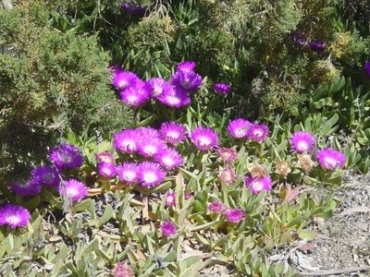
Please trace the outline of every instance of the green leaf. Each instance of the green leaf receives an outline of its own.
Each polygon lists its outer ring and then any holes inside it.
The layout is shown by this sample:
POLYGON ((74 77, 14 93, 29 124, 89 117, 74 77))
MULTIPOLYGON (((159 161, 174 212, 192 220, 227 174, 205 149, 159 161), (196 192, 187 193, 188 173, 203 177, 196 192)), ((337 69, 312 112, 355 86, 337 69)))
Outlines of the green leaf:
POLYGON ((103 215, 99 218, 98 226, 96 227, 100 228, 102 226, 112 218, 114 211, 111 205, 109 204, 107 204, 104 211, 103 215))

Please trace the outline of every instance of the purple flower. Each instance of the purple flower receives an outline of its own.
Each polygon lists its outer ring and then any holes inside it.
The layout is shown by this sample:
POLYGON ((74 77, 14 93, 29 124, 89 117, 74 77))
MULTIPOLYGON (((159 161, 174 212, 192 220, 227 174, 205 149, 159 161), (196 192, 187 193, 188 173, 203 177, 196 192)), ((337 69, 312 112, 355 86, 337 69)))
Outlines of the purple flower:
POLYGON ((158 130, 155 129, 150 127, 140 127, 136 129, 135 128, 136 135, 137 133, 138 138, 145 139, 161 139, 161 137, 158 130))
POLYGON ((217 153, 221 158, 224 162, 229 163, 234 163, 238 156, 237 150, 236 152, 236 147, 231 147, 233 148, 221 148, 217 149, 217 153))
POLYGON ((113 142, 114 148, 118 150, 123 153, 126 153, 131 154, 136 153, 138 149, 138 145, 139 137, 136 130, 132 129, 127 129, 115 134, 114 132, 113 137, 113 142))
POLYGON ((83 163, 83 157, 80 151, 76 146, 65 143, 63 144, 62 144, 58 147, 51 149, 49 156, 49 159, 59 168, 79 168, 83 163))
POLYGON ((169 221, 168 221, 161 223, 161 228, 162 234, 163 236, 168 237, 175 234, 177 230, 176 227, 173 222, 169 221))
POLYGON ((187 92, 192 92, 196 90, 200 87, 202 83, 202 79, 200 75, 192 71, 187 71, 183 70, 185 71, 178 71, 173 75, 171 79, 171 83, 175 86, 179 87, 183 89, 187 92))
POLYGON ((130 277, 134 276, 133 271, 127 264, 119 263, 117 263, 113 271, 113 277, 130 277))
POLYGON ((168 170, 171 170, 177 168, 183 164, 184 160, 180 153, 176 151, 177 150, 171 148, 165 147, 155 156, 155 160, 168 170))
POLYGON ((193 61, 186 61, 179 63, 177 66, 177 71, 193 71, 196 66, 196 63, 193 61))
POLYGON ((70 179, 66 181, 65 180, 64 184, 61 184, 59 188, 59 193, 64 197, 70 198, 72 201, 76 202, 81 200, 87 196, 87 188, 84 183, 74 179, 70 179))
POLYGON ((166 175, 166 173, 161 167, 158 163, 156 163, 148 161, 144 161, 138 165, 138 173, 139 181, 141 181, 141 185, 145 187, 154 187, 156 186, 163 181, 166 175))
POLYGON ((316 158, 321 166, 323 168, 332 170, 338 168, 343 168, 346 161, 346 158, 344 154, 332 148, 324 148, 326 149, 319 150, 317 154, 316 153, 316 158))
POLYGON ((300 32, 302 31, 298 32, 297 32, 293 34, 293 39, 296 44, 300 46, 303 46, 307 44, 307 38, 306 40, 304 32, 300 32))
POLYGON ((161 124, 159 132, 160 132, 162 139, 171 144, 174 145, 178 143, 183 141, 185 138, 185 134, 186 130, 184 126, 181 124, 174 122, 165 122, 161 124))
POLYGON ((215 132, 210 128, 205 128, 201 126, 200 126, 190 132, 190 138, 193 143, 199 150, 204 151, 212 149, 218 146, 218 136, 216 132, 215 132))
POLYGON ((262 142, 267 139, 268 135, 268 127, 267 125, 254 123, 254 124, 251 125, 248 131, 247 136, 250 140, 258 142, 262 142))
POLYGON ((141 82, 140 78, 135 74, 131 72, 120 69, 122 68, 117 67, 113 70, 112 83, 112 84, 116 89, 123 90, 130 87, 134 86, 139 82, 141 82))
POLYGON ((120 97, 123 102, 131 107, 136 108, 137 108, 143 105, 150 99, 151 93, 151 87, 148 83, 144 82, 137 82, 135 86, 131 86, 125 89, 120 92, 120 97))
POLYGON ((186 91, 180 88, 175 88, 172 84, 170 88, 165 90, 162 94, 157 97, 157 100, 163 104, 170 107, 180 108, 188 105, 192 102, 189 96, 186 91))
POLYGON ((290 139, 290 143, 293 150, 299 153, 308 153, 314 150, 314 149, 316 145, 316 139, 314 135, 312 133, 304 131, 298 131, 294 133, 290 139))
POLYGON ((55 167, 44 165, 46 166, 41 166, 34 168, 31 174, 32 176, 32 180, 36 183, 41 185, 57 187, 60 183, 60 179, 58 171, 55 167))
POLYGON ((165 206, 175 206, 176 204, 176 193, 173 191, 171 190, 166 193, 165 202, 165 206))
POLYGON ((120 181, 122 181, 128 184, 134 184, 138 182, 138 167, 136 163, 130 162, 125 162, 116 167, 116 173, 120 181))
POLYGON ((105 162, 101 162, 97 164, 98 169, 98 173, 99 175, 109 179, 114 177, 115 175, 115 164, 105 162))
POLYGON ((156 77, 155 78, 151 78, 149 81, 148 79, 148 83, 151 87, 151 96, 155 98, 159 97, 163 92, 169 91, 173 90, 172 85, 167 81, 161 78, 156 77))
POLYGON ((121 263, 117 263, 113 271, 113 277, 129 277, 133 276, 133 271, 128 265, 121 263))
POLYGON ((125 12, 126 12, 131 15, 144 15, 147 9, 147 7, 136 6, 128 2, 125 2, 121 5, 121 9, 125 12))
POLYGON ((215 84, 214 84, 213 88, 216 93, 222 94, 226 94, 226 95, 230 93, 231 89, 229 85, 222 83, 217 83, 215 84))
POLYGON ((123 90, 129 87, 135 86, 137 84, 135 83, 141 82, 137 75, 131 72, 123 70, 119 68, 115 68, 113 72, 112 84, 116 89, 123 90))
POLYGON ((98 163, 104 162, 107 163, 115 164, 115 159, 113 154, 109 152, 104 152, 96 154, 96 159, 98 163))
POLYGON ((247 120, 246 119, 238 118, 239 119, 232 120, 229 124, 227 128, 231 136, 238 139, 243 139, 247 137, 248 131, 252 124, 247 120))
POLYGON ((253 177, 250 175, 249 175, 245 177, 245 183, 248 188, 250 188, 253 194, 257 194, 259 193, 263 190, 267 191, 267 192, 271 190, 272 185, 272 181, 270 176, 265 176, 253 177))
POLYGON ((147 137, 142 137, 139 142, 138 145, 138 151, 142 156, 147 157, 153 157, 161 152, 165 147, 165 145, 163 141, 159 139, 155 138, 147 137))
POLYGON ((224 212, 225 211, 227 207, 225 207, 225 205, 219 201, 215 201, 211 202, 208 206, 208 210, 212 213, 216 214, 220 214, 224 212))
POLYGON ((368 79, 369 77, 370 79, 370 61, 366 61, 363 67, 363 68, 368 79))
POLYGON ((0 207, 0 225, 7 225, 12 229, 14 229, 18 227, 22 227, 27 226, 31 218, 31 214, 30 213, 27 209, 17 205, 8 203, 0 207))
POLYGON ((36 181, 32 179, 26 182, 15 182, 11 184, 11 190, 18 195, 23 196, 30 196, 37 195, 41 192, 42 186, 41 188, 41 183, 39 183, 36 181))
POLYGON ((233 167, 229 166, 225 166, 227 167, 223 168, 221 172, 220 171, 219 180, 223 183, 224 183, 228 185, 232 185, 235 181, 237 177, 233 167))
POLYGON ((325 50, 325 43, 322 41, 318 40, 318 41, 309 42, 308 45, 310 49, 317 52, 321 52, 325 50))
POLYGON ((243 210, 239 209, 233 209, 229 208, 224 212, 224 216, 225 216, 227 221, 233 223, 239 223, 243 218, 245 214, 243 210))

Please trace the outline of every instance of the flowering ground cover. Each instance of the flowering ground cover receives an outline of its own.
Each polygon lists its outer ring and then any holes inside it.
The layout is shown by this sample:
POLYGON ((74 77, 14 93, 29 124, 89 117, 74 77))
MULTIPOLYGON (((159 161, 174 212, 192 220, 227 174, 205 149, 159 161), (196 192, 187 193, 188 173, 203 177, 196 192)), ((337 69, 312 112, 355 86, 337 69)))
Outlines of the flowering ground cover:
POLYGON ((0 276, 311 276, 337 274, 365 274, 369 271, 368 242, 369 188, 357 180, 369 170, 370 120, 369 116, 370 40, 366 36, 370 31, 360 24, 362 15, 347 13, 362 7, 361 1, 351 3, 336 1, 252 1, 228 1, 127 1, 73 3, 35 0, 28 2, 18 1, 0 11, 0 89, 9 93, 0 93, 0 133, 2 157, 0 170, 0 276))

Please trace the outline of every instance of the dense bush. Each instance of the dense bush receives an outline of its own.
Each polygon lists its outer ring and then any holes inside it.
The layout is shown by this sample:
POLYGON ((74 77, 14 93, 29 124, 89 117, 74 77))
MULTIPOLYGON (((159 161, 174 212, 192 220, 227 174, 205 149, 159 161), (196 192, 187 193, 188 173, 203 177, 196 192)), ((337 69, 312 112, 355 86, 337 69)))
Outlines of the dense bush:
POLYGON ((0 167, 10 169, 17 164, 30 162, 46 152, 46 146, 52 144, 65 132, 66 128, 70 128, 77 133, 81 133, 89 128, 90 135, 97 131, 104 136, 109 132, 129 126, 131 118, 130 113, 119 102, 110 86, 109 55, 98 46, 96 36, 77 36, 72 33, 64 33, 49 27, 49 15, 42 5, 33 1, 21 6, 17 7, 12 10, 0 10, 0 112, 0 140, 2 144, 2 159, 0 167))

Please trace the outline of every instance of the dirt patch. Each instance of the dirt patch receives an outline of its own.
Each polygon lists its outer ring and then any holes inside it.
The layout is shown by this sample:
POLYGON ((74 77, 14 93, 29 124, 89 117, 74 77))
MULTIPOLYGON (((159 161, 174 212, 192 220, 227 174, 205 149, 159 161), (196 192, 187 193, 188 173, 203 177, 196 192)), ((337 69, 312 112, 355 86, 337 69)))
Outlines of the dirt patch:
POLYGON ((358 177, 354 176, 347 176, 343 185, 335 191, 335 197, 339 204, 335 211, 335 215, 331 218, 326 220, 320 219, 314 219, 307 228, 318 233, 317 239, 312 242, 311 249, 303 251, 298 249, 290 258, 289 261, 291 265, 296 267, 302 276, 370 276, 370 176, 367 175, 358 177))

